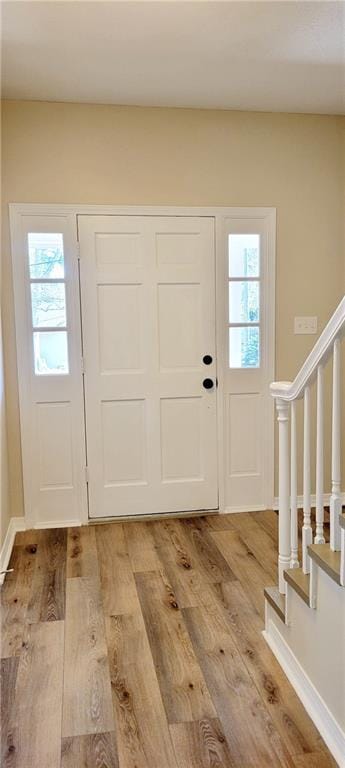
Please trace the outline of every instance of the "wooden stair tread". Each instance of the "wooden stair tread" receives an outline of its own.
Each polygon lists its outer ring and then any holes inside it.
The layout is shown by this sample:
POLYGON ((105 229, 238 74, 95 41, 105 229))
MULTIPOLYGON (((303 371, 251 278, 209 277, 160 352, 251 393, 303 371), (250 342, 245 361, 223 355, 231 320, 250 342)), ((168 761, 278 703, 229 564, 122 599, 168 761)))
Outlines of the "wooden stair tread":
POLYGON ((280 593, 278 587, 271 586, 264 589, 264 595, 268 602, 273 608, 284 623, 285 623, 285 596, 280 593))
POLYGON ((309 590, 310 578, 309 574, 305 574, 301 568, 295 568, 284 571, 284 578, 289 585, 295 590, 304 601, 309 606, 309 590))
POLYGON ((335 552, 330 549, 329 544, 313 544, 308 546, 308 552, 310 556, 333 580, 340 585, 340 552, 335 552))

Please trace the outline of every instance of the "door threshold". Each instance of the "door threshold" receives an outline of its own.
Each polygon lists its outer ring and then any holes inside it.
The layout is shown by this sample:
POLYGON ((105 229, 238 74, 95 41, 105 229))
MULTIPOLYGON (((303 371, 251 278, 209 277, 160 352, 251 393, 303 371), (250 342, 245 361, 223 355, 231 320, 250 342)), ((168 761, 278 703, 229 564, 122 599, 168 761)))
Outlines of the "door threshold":
POLYGON ((206 516, 215 514, 219 514, 219 509, 212 509, 210 510, 196 510, 184 512, 176 512, 154 513, 131 515, 127 515, 102 518, 89 518, 88 523, 90 525, 104 524, 118 522, 129 522, 132 520, 138 521, 153 520, 160 520, 170 518, 178 518, 195 517, 206 516))

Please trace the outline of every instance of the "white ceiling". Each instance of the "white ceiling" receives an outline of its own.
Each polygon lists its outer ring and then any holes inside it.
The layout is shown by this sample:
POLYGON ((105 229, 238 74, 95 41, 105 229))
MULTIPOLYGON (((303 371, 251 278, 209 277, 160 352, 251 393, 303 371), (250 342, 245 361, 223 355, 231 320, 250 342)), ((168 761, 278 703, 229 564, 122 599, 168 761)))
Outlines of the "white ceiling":
POLYGON ((277 2, 219 2, 212 0, 201 2, 144 2, 84 2, 47 0, 43 2, 2 2, 3 63, 2 74, 3 96, 8 98, 143 105, 345 114, 345 2, 277 2))

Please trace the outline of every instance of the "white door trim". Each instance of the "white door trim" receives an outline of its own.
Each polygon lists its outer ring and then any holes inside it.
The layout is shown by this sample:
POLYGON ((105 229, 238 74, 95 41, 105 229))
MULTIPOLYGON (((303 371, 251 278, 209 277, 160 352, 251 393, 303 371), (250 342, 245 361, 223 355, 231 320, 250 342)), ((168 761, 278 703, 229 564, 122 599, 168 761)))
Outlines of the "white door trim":
MULTIPOLYGON (((225 337, 227 328, 225 318, 227 281, 225 243, 223 225, 226 218, 255 218, 265 221, 268 240, 270 270, 268 278, 269 282, 268 322, 269 334, 268 343, 267 380, 274 381, 275 357, 275 259, 276 209, 272 207, 241 207, 129 206, 39 203, 13 203, 9 205, 13 267, 17 298, 15 296, 16 318, 16 325, 23 329, 22 313, 19 296, 23 279, 18 268, 19 248, 22 216, 68 216, 71 226, 76 227, 77 215, 97 215, 182 216, 215 217, 216 258, 216 341, 218 365, 218 404, 219 496, 219 512, 234 512, 239 510, 225 500, 225 446, 222 438, 224 427, 224 374, 226 362, 221 353, 226 347, 225 337)), ((274 495, 274 422, 273 405, 267 389, 266 405, 269 425, 265 439, 265 507, 272 507, 274 495)), ((23 427, 28 416, 24 412, 21 416, 22 431, 24 492, 27 524, 33 523, 29 511, 31 507, 30 490, 30 447, 27 436, 23 435, 23 427)), ((26 397, 25 393, 26 365, 22 361, 27 359, 20 337, 21 333, 17 327, 17 352, 21 406, 25 410, 26 397)), ((84 499, 80 523, 85 525, 88 521, 88 513, 86 505, 86 494, 83 492, 84 499)), ((262 509, 262 503, 251 509, 262 509)), ((35 520, 35 525, 39 525, 39 521, 35 520)))

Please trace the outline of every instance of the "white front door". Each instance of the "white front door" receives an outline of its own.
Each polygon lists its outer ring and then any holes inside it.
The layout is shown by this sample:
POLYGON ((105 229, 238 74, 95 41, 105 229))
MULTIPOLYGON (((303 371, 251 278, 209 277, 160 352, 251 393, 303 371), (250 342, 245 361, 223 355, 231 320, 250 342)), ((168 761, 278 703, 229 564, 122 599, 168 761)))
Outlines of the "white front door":
POLYGON ((89 492, 89 514, 91 518, 218 508, 217 449, 217 409, 215 327, 215 274, 214 219, 209 217, 120 216, 80 215, 78 219, 80 251, 81 302, 85 377, 86 434, 89 492))

